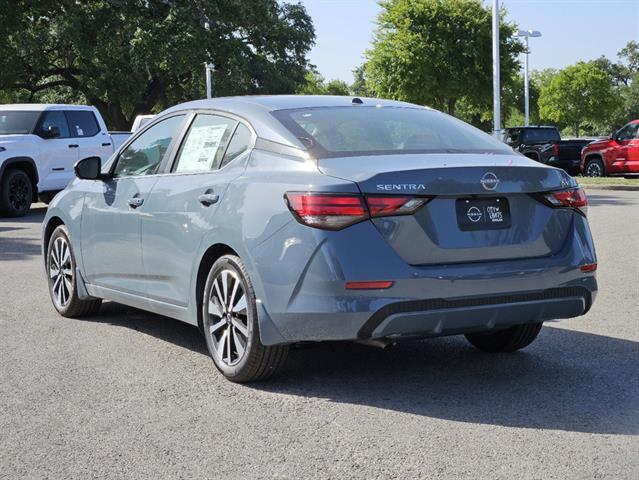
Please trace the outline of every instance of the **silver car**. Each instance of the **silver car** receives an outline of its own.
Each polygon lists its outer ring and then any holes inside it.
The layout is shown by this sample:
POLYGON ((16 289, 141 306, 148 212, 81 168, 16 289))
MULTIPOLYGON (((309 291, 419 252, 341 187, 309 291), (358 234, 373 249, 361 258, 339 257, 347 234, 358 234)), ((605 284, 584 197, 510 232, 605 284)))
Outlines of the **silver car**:
POLYGON ((257 96, 195 101, 167 109, 142 128, 104 165, 94 156, 76 164, 77 179, 52 201, 41 230, 45 266, 53 305, 60 314, 71 317, 96 314, 103 299, 165 315, 200 327, 215 365, 230 380, 242 382, 268 378, 284 363, 289 344, 305 341, 348 340, 383 345, 403 339, 462 334, 477 348, 490 352, 516 351, 533 342, 545 321, 580 316, 591 308, 597 288, 595 251, 586 216, 587 196, 564 171, 534 162, 473 127, 440 112, 412 104, 368 98, 312 96, 257 96))

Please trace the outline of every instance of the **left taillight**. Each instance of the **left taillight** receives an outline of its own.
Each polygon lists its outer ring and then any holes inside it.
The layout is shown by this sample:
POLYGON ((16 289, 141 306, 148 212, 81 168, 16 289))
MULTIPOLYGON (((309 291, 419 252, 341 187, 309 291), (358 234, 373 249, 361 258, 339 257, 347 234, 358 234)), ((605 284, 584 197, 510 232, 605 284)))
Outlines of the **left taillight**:
POLYGON ((285 198, 289 208, 299 222, 312 227, 333 230, 339 230, 358 222, 371 218, 395 215, 405 215, 414 213, 432 198, 428 197, 391 196, 348 194, 309 192, 286 192, 285 198))
POLYGON ((576 210, 585 216, 587 213, 588 200, 583 188, 576 188, 578 189, 566 190, 544 193, 543 198, 548 204, 554 208, 570 208, 576 210))

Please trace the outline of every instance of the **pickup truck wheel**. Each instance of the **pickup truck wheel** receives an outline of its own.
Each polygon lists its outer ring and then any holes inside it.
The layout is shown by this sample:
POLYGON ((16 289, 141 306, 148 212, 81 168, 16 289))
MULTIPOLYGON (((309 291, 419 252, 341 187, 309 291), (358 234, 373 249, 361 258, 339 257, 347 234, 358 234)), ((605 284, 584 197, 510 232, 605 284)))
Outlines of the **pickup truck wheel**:
POLYGON ((255 295, 249 276, 240 258, 233 255, 224 255, 216 261, 209 272, 204 291, 202 306, 203 331, 209 352, 218 370, 228 379, 234 382, 248 382, 266 379, 276 373, 284 363, 288 352, 288 346, 264 346, 260 340, 255 295))
POLYGON ((587 162, 585 169, 585 176, 592 177, 605 177, 605 172, 604 167, 602 161, 598 159, 592 159, 587 162))
POLYGON ((28 214, 33 197, 33 187, 30 177, 22 170, 16 169, 7 172, 1 182, 0 195, 0 213, 9 217, 20 217, 28 214))
POLYGON ((525 324, 494 332, 484 332, 469 334, 465 334, 466 339, 474 346, 479 349, 484 351, 493 353, 500 352, 512 352, 524 348, 534 341, 538 335, 542 327, 542 323, 537 323, 533 324, 525 324))

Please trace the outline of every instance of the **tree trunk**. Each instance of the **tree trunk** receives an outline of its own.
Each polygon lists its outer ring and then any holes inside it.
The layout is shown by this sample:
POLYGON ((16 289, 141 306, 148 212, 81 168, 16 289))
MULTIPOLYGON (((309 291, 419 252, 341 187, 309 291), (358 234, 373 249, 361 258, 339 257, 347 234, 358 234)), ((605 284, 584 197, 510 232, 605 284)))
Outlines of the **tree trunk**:
POLYGON ((456 99, 452 98, 447 100, 447 113, 452 116, 456 115, 455 114, 456 103, 456 99))
POLYGON ((575 126, 575 136, 578 137, 579 137, 580 130, 580 126, 579 123, 576 123, 575 126))

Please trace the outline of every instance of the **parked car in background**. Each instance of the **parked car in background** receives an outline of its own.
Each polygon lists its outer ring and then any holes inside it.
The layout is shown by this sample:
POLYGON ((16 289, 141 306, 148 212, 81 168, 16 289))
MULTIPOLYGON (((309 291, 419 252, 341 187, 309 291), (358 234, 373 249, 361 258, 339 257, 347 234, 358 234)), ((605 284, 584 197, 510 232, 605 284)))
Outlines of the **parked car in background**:
POLYGON ((39 199, 47 203, 73 179, 73 165, 80 159, 90 156, 96 156, 105 161, 130 136, 130 132, 109 133, 99 112, 95 107, 76 105, 32 104, 0 105, 0 215, 16 217, 25 215, 29 210, 31 203, 39 199))
POLYGON ((573 176, 580 172, 580 153, 583 147, 592 141, 585 139, 574 139, 562 140, 558 128, 550 126, 528 126, 526 127, 514 127, 506 129, 504 133, 504 142, 520 153, 541 163, 561 168, 573 176))
POLYGON ((390 100, 327 96, 255 96, 196 101, 179 105, 160 114, 128 141, 104 166, 97 156, 81 160, 76 166, 78 178, 53 200, 42 224, 43 255, 52 304, 61 315, 71 317, 95 314, 103 298, 166 315, 200 327, 215 365, 229 380, 242 382, 267 378, 283 365, 289 344, 306 341, 353 340, 381 346, 404 339, 463 334, 473 346, 488 352, 510 352, 526 347, 537 337, 544 321, 581 316, 589 310, 595 297, 597 259, 586 216, 587 198, 574 179, 560 169, 548 167, 517 154, 501 142, 463 122, 429 108, 390 100))
POLYGON ((132 133, 137 131, 138 130, 152 119, 153 119, 155 115, 149 114, 143 114, 145 115, 140 115, 136 116, 132 125, 131 130, 132 133))
POLYGON ((605 139, 593 142, 586 146, 581 153, 581 172, 586 176, 618 176, 635 177, 639 176, 639 119, 630 122, 616 132, 605 139))

